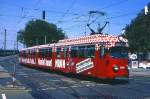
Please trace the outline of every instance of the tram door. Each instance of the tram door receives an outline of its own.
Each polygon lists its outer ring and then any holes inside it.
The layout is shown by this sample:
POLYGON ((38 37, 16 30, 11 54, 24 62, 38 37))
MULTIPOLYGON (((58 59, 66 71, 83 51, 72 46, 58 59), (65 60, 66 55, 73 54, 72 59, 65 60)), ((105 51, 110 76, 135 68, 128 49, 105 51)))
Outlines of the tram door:
POLYGON ((76 47, 72 47, 71 55, 73 55, 70 57, 76 57, 74 58, 73 58, 75 63, 76 63, 76 73, 80 73, 84 75, 91 75, 95 73, 94 66, 96 62, 95 57, 95 45, 92 45, 88 44, 90 45, 85 45, 77 46, 77 49, 76 47))
POLYGON ((32 49, 30 52, 32 53, 30 53, 31 55, 30 60, 31 64, 36 64, 36 49, 32 49))
POLYGON ((64 62, 63 66, 64 64, 64 67, 62 71, 67 73, 70 72, 70 65, 69 67, 70 63, 70 53, 69 48, 70 47, 67 46, 63 47, 62 54, 62 58, 64 62))
POLYGON ((97 57, 97 68, 96 66, 97 72, 97 77, 98 75, 105 76, 107 66, 106 65, 106 59, 105 55, 106 55, 105 51, 105 47, 103 45, 99 45, 99 50, 98 48, 99 55, 97 57))

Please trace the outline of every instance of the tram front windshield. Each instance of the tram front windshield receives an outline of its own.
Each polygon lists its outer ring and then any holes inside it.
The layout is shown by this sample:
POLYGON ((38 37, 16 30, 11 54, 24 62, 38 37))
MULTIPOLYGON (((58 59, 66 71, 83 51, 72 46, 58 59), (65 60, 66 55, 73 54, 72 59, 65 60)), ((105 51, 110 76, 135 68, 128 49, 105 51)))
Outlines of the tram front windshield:
POLYGON ((109 50, 111 57, 116 58, 128 58, 128 48, 127 47, 117 46, 118 47, 113 47, 109 49, 109 50))

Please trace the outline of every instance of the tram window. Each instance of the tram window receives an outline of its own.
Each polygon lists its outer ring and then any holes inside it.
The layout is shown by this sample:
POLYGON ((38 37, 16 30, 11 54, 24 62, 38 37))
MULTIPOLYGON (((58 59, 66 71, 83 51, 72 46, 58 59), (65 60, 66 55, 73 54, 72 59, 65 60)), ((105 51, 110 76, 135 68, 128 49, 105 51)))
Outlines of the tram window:
POLYGON ((57 48, 56 54, 57 58, 60 58, 61 56, 61 48, 57 48))
POLYGON ((95 54, 95 45, 89 45, 87 46, 86 47, 84 53, 85 53, 85 57, 88 58, 94 58, 95 54))
POLYGON ((27 58, 27 51, 24 51, 24 57, 27 58))
POLYGON ((104 46, 100 46, 100 52, 99 50, 100 57, 103 57, 105 53, 105 49, 104 46))
POLYGON ((81 58, 85 58, 85 46, 79 46, 78 49, 78 57, 81 58))
POLYGON ((26 51, 22 51, 22 57, 25 58, 26 58, 26 51))
POLYGON ((28 52, 24 51, 23 50, 22 55, 25 59, 27 57, 27 53, 28 52))
POLYGON ((68 57, 67 56, 67 48, 64 48, 63 51, 64 58, 68 57))
POLYGON ((49 56, 52 57, 52 48, 50 48, 48 52, 49 56))
POLYGON ((44 52, 44 56, 47 57, 52 57, 52 48, 46 48, 44 52))
POLYGON ((71 47, 71 58, 74 58, 78 56, 78 48, 76 47, 71 47))
POLYGON ((50 48, 42 48, 44 49, 39 49, 39 56, 44 58, 45 57, 52 57, 52 49, 50 48))
POLYGON ((43 58, 44 58, 44 49, 39 49, 39 56, 43 58))
POLYGON ((78 57, 81 58, 94 58, 95 56, 95 45, 89 45, 85 46, 79 46, 78 51, 78 57))
POLYGON ((32 52, 31 53, 32 57, 35 57, 36 55, 36 50, 34 49, 30 51, 32 52))
POLYGON ((30 50, 27 50, 27 57, 29 58, 31 55, 30 50))

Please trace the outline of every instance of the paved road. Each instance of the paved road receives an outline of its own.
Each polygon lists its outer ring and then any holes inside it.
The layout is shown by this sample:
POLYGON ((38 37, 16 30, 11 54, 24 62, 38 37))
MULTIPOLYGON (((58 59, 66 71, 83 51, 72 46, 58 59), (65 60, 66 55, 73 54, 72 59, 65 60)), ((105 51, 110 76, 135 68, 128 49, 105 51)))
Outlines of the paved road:
MULTIPOLYGON (((142 73, 138 71, 131 70, 130 81, 129 83, 124 83, 124 81, 119 80, 111 82, 100 81, 96 81, 81 79, 76 78, 72 77, 68 77, 63 75, 59 75, 55 73, 45 71, 41 71, 25 67, 18 64, 17 58, 13 58, 9 59, 5 58, 5 60, 1 61, 0 60, 0 65, 6 70, 11 73, 13 69, 13 65, 15 61, 16 62, 17 72, 16 77, 18 82, 20 86, 24 86, 32 96, 33 98, 38 99, 117 99, 150 99, 150 74, 146 71, 142 73)), ((26 99, 24 98, 22 97, 22 99, 26 99)), ((10 98, 8 99, 12 99, 14 98, 10 98)))
POLYGON ((8 57, 2 58, 1 56, 0 61, 0 99, 34 99, 32 96, 24 86, 22 85, 21 84, 18 80, 15 85, 16 86, 13 86, 12 79, 12 72, 7 70, 7 69, 4 68, 8 66, 6 65, 1 66, 1 61, 2 63, 5 62, 9 62, 7 61, 11 60, 12 57, 8 57))

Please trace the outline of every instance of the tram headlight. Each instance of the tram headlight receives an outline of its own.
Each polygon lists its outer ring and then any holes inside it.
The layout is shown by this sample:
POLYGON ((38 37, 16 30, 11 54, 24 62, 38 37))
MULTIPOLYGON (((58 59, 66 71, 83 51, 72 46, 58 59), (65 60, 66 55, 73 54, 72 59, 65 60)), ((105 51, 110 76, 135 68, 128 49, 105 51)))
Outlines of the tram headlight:
POLYGON ((67 61, 66 66, 69 66, 69 62, 68 63, 67 61))
POLYGON ((115 66, 114 64, 113 69, 115 72, 119 70, 118 66, 116 64, 115 66))

